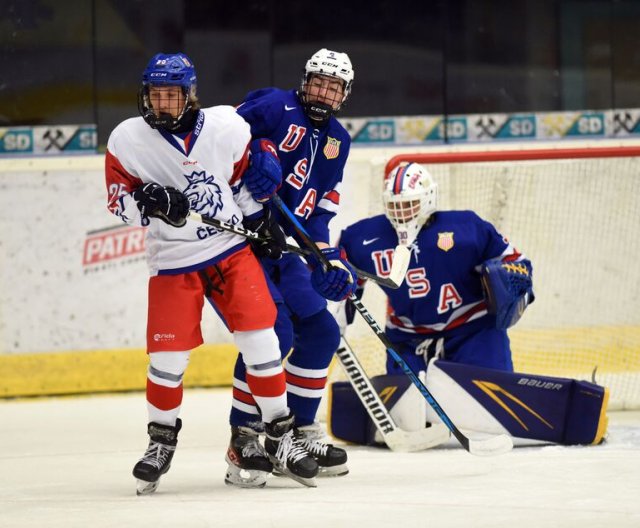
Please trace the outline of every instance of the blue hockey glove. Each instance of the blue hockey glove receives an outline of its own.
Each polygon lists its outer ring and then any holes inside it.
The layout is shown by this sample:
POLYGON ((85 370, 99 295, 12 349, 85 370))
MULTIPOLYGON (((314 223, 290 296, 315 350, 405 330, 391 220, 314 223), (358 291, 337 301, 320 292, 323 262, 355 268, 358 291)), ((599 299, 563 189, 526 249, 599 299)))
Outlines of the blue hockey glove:
POLYGON ((269 207, 264 207, 264 211, 263 215, 255 219, 247 219, 243 220, 243 224, 246 229, 253 231, 260 235, 263 240, 258 240, 248 239, 255 255, 260 258, 264 257, 275 260, 280 259, 286 246, 286 237, 280 225, 274 220, 269 207))
POLYGON ((153 182, 149 182, 137 188, 132 194, 143 217, 153 217, 158 218, 166 223, 175 227, 183 227, 186 223, 186 218, 189 214, 190 204, 186 196, 180 191, 172 187, 165 187, 153 182))
POLYGON ((345 254, 338 248, 329 247, 321 250, 328 260, 331 266, 326 272, 315 259, 311 259, 311 265, 313 269, 311 276, 311 283, 313 288, 321 295, 327 299, 333 301, 340 301, 347 298, 356 291, 357 285, 357 276, 351 265, 347 262, 345 254))
POLYGON ((275 146, 269 139, 255 139, 250 144, 250 163, 249 167, 245 172, 242 179, 255 200, 259 202, 266 202, 277 190, 281 184, 282 180, 282 171, 275 146))
POLYGON ((487 301, 489 313, 496 315, 496 328, 504 330, 514 325, 521 317, 527 305, 535 300, 532 285, 532 265, 527 259, 517 262, 505 262, 498 260, 492 260, 485 262, 482 266, 482 274, 481 278, 487 301))

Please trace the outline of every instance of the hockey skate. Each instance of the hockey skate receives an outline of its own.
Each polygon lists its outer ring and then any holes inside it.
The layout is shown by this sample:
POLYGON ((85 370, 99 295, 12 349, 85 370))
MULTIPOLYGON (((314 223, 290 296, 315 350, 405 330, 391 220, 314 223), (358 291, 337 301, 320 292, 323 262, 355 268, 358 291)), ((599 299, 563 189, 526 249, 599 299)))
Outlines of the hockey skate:
POLYGON ((225 480, 226 485, 233 485, 245 488, 252 488, 265 487, 268 475, 273 471, 273 466, 259 440, 258 433, 251 428, 243 427, 231 427, 232 435, 225 459, 228 464, 225 480))
POLYGON ((302 426, 297 428, 301 445, 313 456, 319 466, 319 476, 342 476, 348 474, 347 459, 347 454, 345 450, 325 442, 325 435, 319 423, 316 422, 310 425, 302 426))
POLYGON ((274 466, 279 472, 308 487, 316 487, 315 478, 319 470, 317 462, 307 451, 303 446, 297 432, 293 427, 294 415, 277 419, 265 425, 266 438, 265 443, 265 450, 274 466))
POLYGON ((177 437, 182 425, 181 419, 177 419, 176 425, 173 427, 153 422, 148 424, 148 433, 150 437, 149 445, 143 457, 138 461, 133 470, 133 474, 137 481, 137 495, 146 495, 155 492, 159 484, 160 477, 169 470, 170 466, 177 444, 177 437))

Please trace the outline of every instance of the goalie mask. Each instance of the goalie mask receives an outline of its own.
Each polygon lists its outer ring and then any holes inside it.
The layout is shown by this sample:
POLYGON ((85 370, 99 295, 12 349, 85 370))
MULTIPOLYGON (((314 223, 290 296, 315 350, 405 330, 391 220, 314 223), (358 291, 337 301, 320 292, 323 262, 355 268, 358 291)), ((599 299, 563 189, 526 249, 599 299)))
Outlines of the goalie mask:
POLYGON ((408 246, 414 241, 423 225, 437 209, 437 185, 427 170, 417 163, 409 163, 395 168, 386 177, 383 194, 383 199, 385 214, 393 226, 398 236, 399 243, 408 246))
POLYGON ((315 53, 306 63, 299 93, 303 106, 308 117, 321 126, 327 123, 331 116, 338 112, 350 94, 354 77, 354 73, 351 62, 347 54, 333 51, 323 48, 315 53))
POLYGON ((156 54, 150 61, 143 73, 141 89, 138 95, 138 107, 140 115, 153 128, 161 128, 171 132, 178 132, 190 126, 194 116, 194 112, 198 107, 196 95, 196 77, 194 65, 187 56, 181 53, 175 54, 156 54), (164 112, 155 112, 151 101, 150 92, 150 87, 172 87, 175 86, 180 87, 184 98, 184 102, 181 108, 176 108, 175 114, 164 112))

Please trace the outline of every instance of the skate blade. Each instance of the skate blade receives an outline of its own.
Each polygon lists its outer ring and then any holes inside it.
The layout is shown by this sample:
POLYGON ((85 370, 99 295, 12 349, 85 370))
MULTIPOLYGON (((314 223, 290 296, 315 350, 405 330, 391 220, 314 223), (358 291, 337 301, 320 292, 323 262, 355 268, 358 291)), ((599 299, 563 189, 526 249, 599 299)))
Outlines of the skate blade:
POLYGON ((338 477, 347 475, 350 472, 345 462, 344 464, 333 466, 319 466, 319 472, 317 476, 325 478, 330 477, 338 477))
POLYGON ((266 484, 268 473, 263 471, 242 469, 230 463, 225 478, 225 484, 243 488, 263 488, 266 484))
POLYGON ((274 466, 272 475, 279 477, 286 477, 290 478, 295 481, 302 484, 307 487, 315 488, 317 485, 314 477, 310 478, 305 478, 300 476, 293 473, 287 468, 280 463, 276 458, 269 455, 269 457, 272 462, 274 466))
POLYGON ((316 483, 315 478, 305 478, 295 474, 288 470, 284 468, 280 470, 284 476, 288 477, 297 482, 307 487, 313 488, 318 487, 316 483))
MULTIPOLYGON (((317 476, 319 478, 328 478, 344 476, 348 474, 349 470, 346 464, 341 464, 341 465, 330 467, 319 466, 319 472, 317 476)), ((274 468, 273 475, 277 477, 282 477, 286 476, 278 468, 274 468)))
POLYGON ((149 482, 138 479, 136 481, 137 488, 136 491, 137 496, 148 495, 154 493, 158 487, 159 483, 159 480, 155 482, 149 482))

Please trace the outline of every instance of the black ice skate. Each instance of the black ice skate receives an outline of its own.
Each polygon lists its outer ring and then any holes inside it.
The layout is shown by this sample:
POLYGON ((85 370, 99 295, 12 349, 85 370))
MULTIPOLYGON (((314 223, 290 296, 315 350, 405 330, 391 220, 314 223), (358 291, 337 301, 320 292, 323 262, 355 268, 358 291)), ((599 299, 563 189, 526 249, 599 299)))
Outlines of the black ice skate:
POLYGON ((177 445, 177 437, 182 425, 181 419, 177 419, 176 425, 173 427, 153 422, 148 424, 148 433, 150 437, 149 445, 143 457, 138 461, 133 470, 133 474, 137 481, 137 495, 146 495, 152 493, 157 489, 161 476, 168 471, 177 445))
POLYGON ((228 464, 225 480, 225 484, 248 488, 264 487, 268 476, 273 471, 273 466, 259 440, 258 433, 251 428, 243 427, 231 427, 232 435, 225 459, 228 464))
POLYGON ((319 476, 342 476, 348 474, 347 459, 347 454, 345 450, 325 442, 325 435, 319 423, 297 427, 301 445, 312 455, 319 465, 319 476))
POLYGON ((318 464, 302 445, 297 432, 293 427, 294 415, 276 419, 265 425, 266 438, 265 443, 265 448, 271 461, 276 469, 283 474, 309 487, 316 487, 315 478, 319 471, 318 464))

